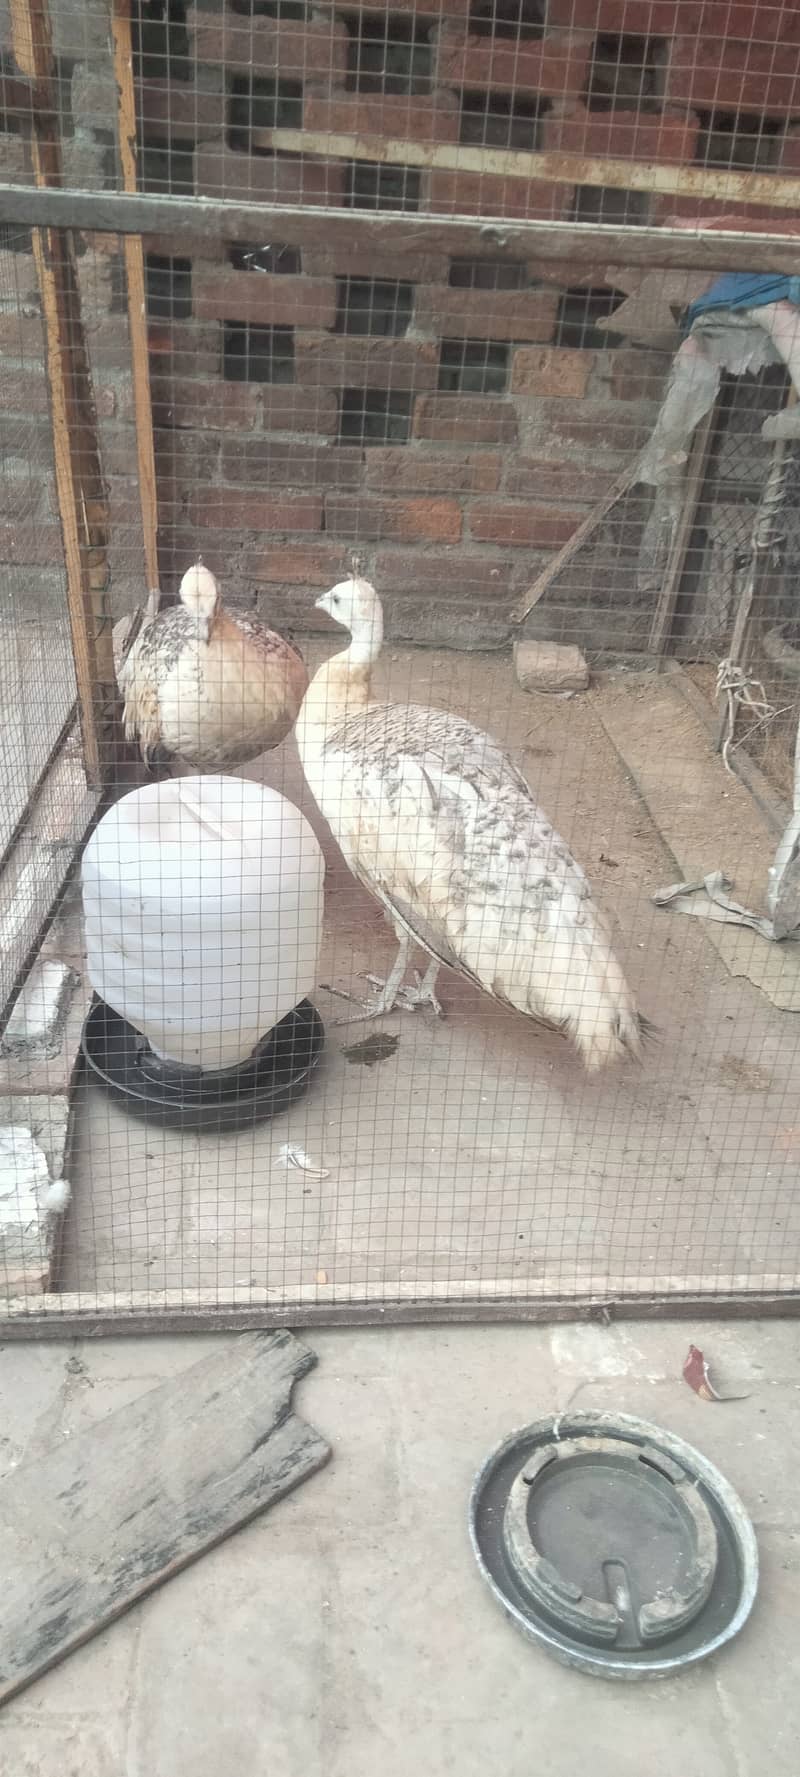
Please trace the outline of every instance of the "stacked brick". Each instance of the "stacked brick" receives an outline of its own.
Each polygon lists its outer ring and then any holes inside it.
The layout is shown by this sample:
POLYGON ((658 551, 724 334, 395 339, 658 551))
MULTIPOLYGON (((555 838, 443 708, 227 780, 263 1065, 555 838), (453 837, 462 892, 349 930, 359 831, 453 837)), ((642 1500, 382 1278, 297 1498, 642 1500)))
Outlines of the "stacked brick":
MULTIPOLYGON (((151 358, 164 584, 170 591, 197 548, 224 577, 229 595, 301 628, 313 622, 312 601, 358 546, 386 597, 393 635, 469 647, 503 640, 510 605, 644 440, 657 412, 669 358, 604 336, 592 323, 615 303, 602 260, 594 271, 491 259, 457 260, 395 234, 392 245, 368 251, 354 233, 321 217, 313 249, 284 236, 233 248, 199 239, 179 249, 168 239, 148 240, 151 358)), ((148 190, 306 205, 478 216, 644 222, 703 209, 693 200, 430 166, 423 169, 273 150, 275 128, 455 146, 522 149, 654 162, 800 172, 800 12, 796 7, 691 0, 430 0, 359 7, 319 0, 225 0, 185 7, 181 0, 140 0, 136 63, 142 186, 148 190)), ((71 84, 75 147, 98 182, 113 183, 101 0, 78 15, 82 46, 62 49, 71 84)), ((119 512, 135 501, 123 322, 112 268, 93 352, 99 385, 115 411, 104 449, 119 512)), ((599 575, 584 597, 608 603, 612 588, 599 575)), ((725 205, 727 213, 749 216, 754 206, 725 205)))

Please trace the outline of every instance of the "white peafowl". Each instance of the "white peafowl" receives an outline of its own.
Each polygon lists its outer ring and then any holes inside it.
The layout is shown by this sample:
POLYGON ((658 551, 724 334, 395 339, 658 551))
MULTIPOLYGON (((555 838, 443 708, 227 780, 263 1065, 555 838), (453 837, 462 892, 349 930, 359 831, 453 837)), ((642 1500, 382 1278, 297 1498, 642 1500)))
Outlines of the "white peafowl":
POLYGON ((421 706, 371 702, 371 672, 382 645, 383 626, 380 599, 368 581, 354 577, 333 587, 316 604, 351 633, 350 645, 316 672, 303 703, 296 733, 306 780, 354 875, 379 899, 395 928, 400 947, 396 962, 376 1002, 364 1010, 367 1017, 426 1002, 441 1012, 434 989, 442 964, 470 980, 498 1001, 571 1037, 590 1072, 624 1056, 639 1056, 648 1024, 638 1013, 586 877, 538 805, 525 779, 499 744, 461 717, 421 706), (415 988, 402 986, 412 943, 432 959, 424 979, 415 988))
POLYGON ((147 765, 170 756, 204 770, 220 770, 248 761, 277 746, 295 722, 309 681, 302 656, 295 646, 248 613, 224 609, 215 577, 199 562, 185 573, 180 586, 180 604, 156 613, 151 601, 132 643, 117 664, 117 676, 123 697, 126 738, 136 740, 147 765))

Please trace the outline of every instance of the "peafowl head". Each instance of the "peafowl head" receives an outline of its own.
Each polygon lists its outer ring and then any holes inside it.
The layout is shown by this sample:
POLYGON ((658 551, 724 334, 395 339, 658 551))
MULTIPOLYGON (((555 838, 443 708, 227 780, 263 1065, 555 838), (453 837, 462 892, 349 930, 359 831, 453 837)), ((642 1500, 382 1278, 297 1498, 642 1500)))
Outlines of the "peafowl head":
POLYGON ((200 640, 209 642, 220 601, 219 587, 214 577, 199 559, 184 575, 179 588, 179 594, 182 604, 195 619, 200 640))

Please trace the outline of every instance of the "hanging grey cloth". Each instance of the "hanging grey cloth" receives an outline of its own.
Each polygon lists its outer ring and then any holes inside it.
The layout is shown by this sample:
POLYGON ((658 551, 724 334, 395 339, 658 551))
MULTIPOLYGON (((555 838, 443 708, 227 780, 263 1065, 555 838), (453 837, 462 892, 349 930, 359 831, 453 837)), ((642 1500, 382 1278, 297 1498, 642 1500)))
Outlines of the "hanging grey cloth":
POLYGON ((703 919, 750 928, 774 943, 788 937, 800 938, 800 931, 788 932, 777 930, 773 920, 749 911, 732 899, 729 893, 733 883, 720 871, 716 871, 695 882, 674 884, 657 892, 652 898, 655 906, 672 906, 678 911, 703 919))

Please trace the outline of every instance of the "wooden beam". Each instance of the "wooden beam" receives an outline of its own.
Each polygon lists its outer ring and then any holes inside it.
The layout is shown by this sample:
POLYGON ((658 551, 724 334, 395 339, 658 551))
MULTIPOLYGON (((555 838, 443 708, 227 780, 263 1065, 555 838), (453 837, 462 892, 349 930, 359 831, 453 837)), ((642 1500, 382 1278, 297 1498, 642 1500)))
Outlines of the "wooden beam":
POLYGON ((659 656, 666 651, 690 538, 703 488, 719 407, 716 400, 709 411, 697 426, 691 445, 684 489, 683 504, 670 551, 664 578, 657 600, 649 637, 649 649, 659 656))
POLYGON ((443 170, 572 186, 578 185, 709 200, 720 203, 750 203, 796 212, 798 204, 797 176, 711 168, 554 152, 532 152, 398 139, 364 133, 313 132, 300 129, 253 129, 251 137, 252 150, 443 170))
POLYGON ((56 750, 33 798, 24 827, 9 850, 0 875, 0 1016, 2 1020, 77 858, 100 803, 99 792, 87 786, 85 771, 78 751, 77 734, 73 726, 56 750))
POLYGON ((606 492, 595 504, 569 539, 541 571, 534 582, 509 614, 510 623, 521 625, 546 592, 551 584, 575 556, 588 538, 606 517, 617 502, 633 484, 639 456, 618 475, 606 492))
MULTIPOLYGON (((112 772, 117 746, 117 688, 113 661, 107 548, 108 514, 97 439, 96 420, 72 239, 65 228, 34 227, 33 244, 43 311, 57 490, 66 563, 68 603, 86 776, 98 788, 112 772)), ((43 190, 62 185, 60 129, 47 0, 11 0, 13 47, 18 64, 32 84, 32 148, 36 186, 43 190)))
POLYGON ((329 1286, 303 1286, 286 1290, 240 1289, 119 1292, 56 1292, 5 1301, 0 1308, 2 1341, 124 1335, 237 1331, 290 1324, 294 1327, 541 1321, 676 1316, 772 1313, 789 1316, 800 1314, 800 1276, 796 1272, 768 1273, 673 1274, 625 1278, 580 1270, 571 1277, 569 1292, 557 1278, 461 1280, 446 1283, 387 1280, 385 1284, 365 1285, 349 1300, 329 1286))
MULTIPOLYGON (((160 583, 158 561, 158 517, 150 384, 143 243, 140 235, 125 235, 123 242, 131 349, 139 482, 147 588, 157 612, 160 583)), ((136 145, 136 120, 130 10, 130 0, 114 0, 112 15, 115 72, 118 91, 118 142, 124 192, 135 194, 137 189, 136 145)))
POLYGON ((603 271, 609 265, 716 272, 741 270, 796 273, 799 247, 797 234, 781 234, 781 215, 776 212, 774 227, 712 231, 536 221, 355 210, 196 197, 165 197, 154 194, 42 189, 0 183, 0 221, 28 226, 73 228, 107 234, 171 235, 176 243, 204 237, 210 241, 242 242, 270 238, 300 247, 319 247, 322 237, 339 252, 358 249, 390 254, 436 252, 456 256, 477 255, 558 266, 564 261, 603 271))

